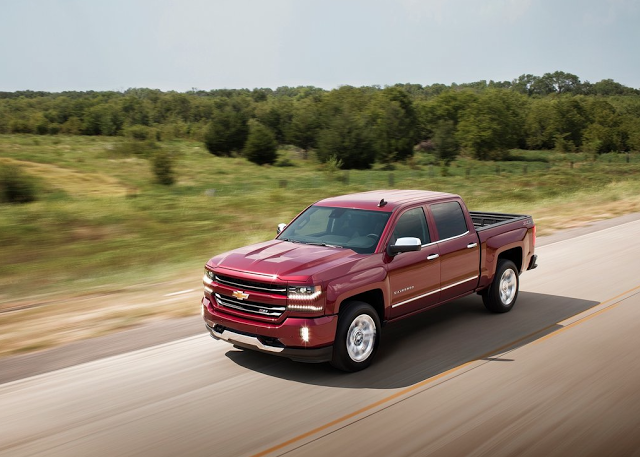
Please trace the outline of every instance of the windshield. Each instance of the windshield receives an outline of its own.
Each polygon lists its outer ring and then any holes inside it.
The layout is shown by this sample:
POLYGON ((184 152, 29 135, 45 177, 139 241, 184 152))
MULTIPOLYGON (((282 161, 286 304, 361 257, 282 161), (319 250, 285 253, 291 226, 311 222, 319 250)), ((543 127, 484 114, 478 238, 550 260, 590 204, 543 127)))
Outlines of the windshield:
POLYGON ((311 206, 294 221, 281 232, 277 239, 287 241, 347 248, 362 254, 370 254, 374 252, 380 237, 391 213, 387 212, 362 210, 358 209, 317 206, 311 206))

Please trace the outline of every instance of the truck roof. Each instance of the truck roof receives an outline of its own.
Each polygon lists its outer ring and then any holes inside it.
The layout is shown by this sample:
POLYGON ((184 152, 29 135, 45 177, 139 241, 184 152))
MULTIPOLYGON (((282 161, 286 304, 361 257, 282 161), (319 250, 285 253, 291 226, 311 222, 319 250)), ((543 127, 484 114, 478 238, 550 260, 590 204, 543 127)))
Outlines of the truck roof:
POLYGON ((435 201, 448 198, 455 198, 460 196, 454 194, 438 192, 418 190, 378 190, 351 194, 327 198, 316 203, 319 206, 324 206, 343 207, 390 212, 400 206, 416 202, 420 202, 435 201), (380 208, 378 205, 383 198, 386 204, 380 208))

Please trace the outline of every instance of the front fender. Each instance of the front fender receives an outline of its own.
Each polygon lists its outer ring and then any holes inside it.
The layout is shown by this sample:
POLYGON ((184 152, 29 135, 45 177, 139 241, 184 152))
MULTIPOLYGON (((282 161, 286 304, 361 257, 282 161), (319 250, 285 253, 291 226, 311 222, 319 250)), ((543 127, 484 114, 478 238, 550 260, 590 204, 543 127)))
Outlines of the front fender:
POLYGON ((350 297, 375 289, 382 289, 385 306, 388 301, 388 282, 386 281, 387 273, 383 267, 376 267, 343 276, 332 281, 327 285, 326 308, 327 314, 337 314, 339 311, 340 304, 350 297))

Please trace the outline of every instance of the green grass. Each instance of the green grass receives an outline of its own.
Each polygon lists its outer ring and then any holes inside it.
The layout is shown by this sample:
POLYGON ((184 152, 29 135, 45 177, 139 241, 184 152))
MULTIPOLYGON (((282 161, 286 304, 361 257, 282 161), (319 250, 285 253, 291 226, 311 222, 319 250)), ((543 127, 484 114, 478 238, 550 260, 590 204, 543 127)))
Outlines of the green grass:
POLYGON ((399 163, 394 171, 373 170, 326 173, 313 159, 303 160, 292 150, 280 151, 293 163, 292 167, 257 166, 241 158, 220 158, 210 155, 199 142, 173 141, 161 143, 162 148, 174 155, 178 183, 170 188, 155 184, 149 161, 137 155, 123 156, 113 152, 126 139, 76 136, 1 135, 0 140, 0 160, 21 164, 25 171, 37 177, 40 187, 40 200, 24 205, 0 205, 0 301, 40 291, 78 290, 104 284, 133 284, 143 279, 166 278, 177 272, 202 266, 213 254, 273 237, 278 222, 287 222, 308 204, 327 196, 383 188, 413 188, 459 193, 472 209, 509 211, 533 214, 544 233, 545 219, 538 219, 536 212, 555 207, 553 217, 557 217, 564 205, 584 205, 585 195, 604 205, 640 194, 640 156, 632 155, 628 164, 624 155, 606 155, 595 162, 585 154, 563 154, 541 151, 513 151, 512 161, 480 163, 466 158, 454 162, 444 178, 439 165, 424 165, 435 161, 429 156, 417 157, 412 167, 399 163))

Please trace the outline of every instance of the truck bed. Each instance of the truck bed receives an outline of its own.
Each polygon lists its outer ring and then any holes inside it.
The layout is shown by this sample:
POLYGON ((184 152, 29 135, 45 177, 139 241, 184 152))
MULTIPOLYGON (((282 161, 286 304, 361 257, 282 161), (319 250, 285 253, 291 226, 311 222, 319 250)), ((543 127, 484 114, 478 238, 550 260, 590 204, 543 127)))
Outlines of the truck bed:
POLYGON ((470 211, 469 213, 471 217, 477 232, 505 224, 529 218, 531 217, 527 215, 508 214, 470 211))

